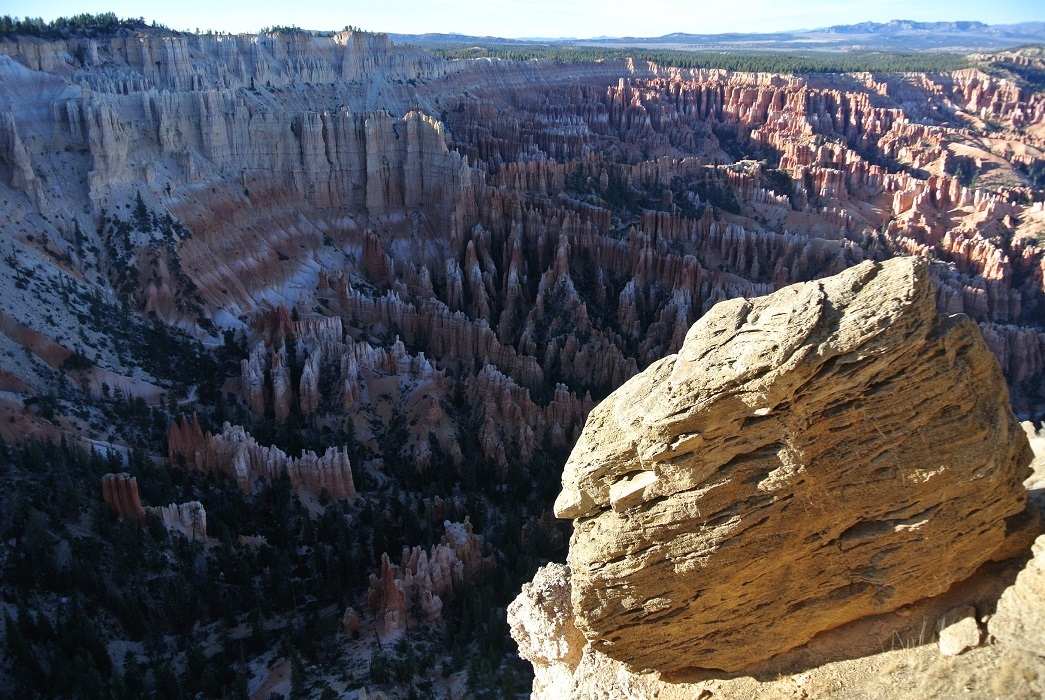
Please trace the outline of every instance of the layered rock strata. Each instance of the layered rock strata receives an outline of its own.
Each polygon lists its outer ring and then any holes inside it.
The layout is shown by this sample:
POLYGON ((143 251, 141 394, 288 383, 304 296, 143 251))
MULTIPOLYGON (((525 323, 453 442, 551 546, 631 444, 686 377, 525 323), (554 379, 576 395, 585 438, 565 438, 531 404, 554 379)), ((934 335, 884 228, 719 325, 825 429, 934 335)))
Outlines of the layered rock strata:
POLYGON ((1000 370, 971 319, 938 315, 926 263, 899 258, 882 264, 864 263, 829 279, 787 287, 767 297, 721 303, 691 328, 679 353, 661 360, 620 388, 594 410, 566 466, 555 514, 575 521, 569 556, 575 624, 595 650, 634 669, 659 671, 668 678, 708 669, 738 670, 796 647, 818 633, 937 594, 971 575, 984 561, 1014 556, 1022 542, 1011 534, 1024 512, 1027 497, 1022 485, 1032 456, 1025 435, 1012 414, 1000 370))
MULTIPOLYGON (((975 71, 931 75, 787 76, 669 68, 635 60, 561 65, 552 62, 444 61, 372 34, 160 37, 148 33, 105 41, 0 40, 0 153, 5 220, 21 230, 14 243, 20 256, 62 266, 62 284, 118 286, 131 307, 200 334, 245 327, 259 310, 286 303, 304 316, 338 317, 373 349, 393 353, 395 337, 452 381, 489 385, 486 364, 504 376, 517 407, 482 405, 483 454, 505 472, 511 454, 527 455, 546 442, 561 450, 576 438, 587 407, 650 363, 679 348, 689 326, 719 300, 767 293, 788 284, 832 274, 863 260, 908 252, 939 257, 940 308, 966 312, 985 327, 1022 411, 1037 410, 1045 378, 1045 336, 1036 328, 1042 307, 1042 250, 1030 231, 1016 235, 1032 217, 1034 192, 1017 170, 1042 164, 1042 96, 975 71), (154 218, 122 220, 138 193, 154 218), (559 383, 573 396, 569 412, 549 405, 559 383), (972 162, 983 171, 979 190, 954 165, 972 162), (556 425, 548 413, 580 419, 556 425)), ((284 305, 284 321, 253 336, 239 393, 255 413, 314 415, 339 392, 347 409, 367 411, 358 428, 384 410, 367 406, 363 365, 344 364, 335 391, 318 380, 324 364, 352 354, 340 346, 298 353, 303 367, 290 367, 283 340, 292 323, 284 305)), ((428 431, 459 464, 454 427, 435 408, 449 390, 423 391, 433 420, 407 450, 423 471, 430 461, 428 431)), ((19 319, 30 319, 38 301, 15 288, 9 297, 19 319)), ((39 379, 23 371, 18 378, 31 386, 39 379)))

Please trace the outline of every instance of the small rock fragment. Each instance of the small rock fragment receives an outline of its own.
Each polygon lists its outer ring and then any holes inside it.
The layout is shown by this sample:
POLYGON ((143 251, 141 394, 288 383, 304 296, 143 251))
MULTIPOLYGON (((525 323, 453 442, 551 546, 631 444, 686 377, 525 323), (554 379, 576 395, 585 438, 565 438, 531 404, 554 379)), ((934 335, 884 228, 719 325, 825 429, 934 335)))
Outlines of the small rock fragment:
POLYGON ((946 613, 940 620, 940 637, 939 642, 941 654, 948 656, 957 656, 970 649, 979 646, 983 637, 976 619, 976 610, 971 606, 962 606, 946 613))

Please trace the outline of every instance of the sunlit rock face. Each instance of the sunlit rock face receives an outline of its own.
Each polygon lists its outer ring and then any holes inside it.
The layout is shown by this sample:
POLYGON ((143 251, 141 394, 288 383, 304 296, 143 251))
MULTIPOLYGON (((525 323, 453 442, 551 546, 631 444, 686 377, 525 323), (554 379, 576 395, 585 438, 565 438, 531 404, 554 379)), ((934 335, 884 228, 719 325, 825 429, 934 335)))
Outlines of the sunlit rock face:
POLYGON ((677 676, 698 669, 739 670, 801 645, 817 634, 865 616, 879 614, 943 592, 989 560, 1008 558, 1030 543, 1024 532, 1013 544, 1011 521, 1024 513, 1031 450, 1012 412, 998 365, 971 319, 938 314, 926 264, 906 257, 879 265, 867 262, 824 280, 787 287, 763 298, 722 302, 692 327, 679 353, 661 360, 619 388, 594 410, 566 465, 555 515, 575 519, 569 554, 574 621, 595 649, 638 670, 677 676))
MULTIPOLYGON (((852 638, 889 634, 889 612, 899 619, 952 609, 954 603, 934 603, 942 594, 996 598, 1002 589, 968 581, 984 563, 1024 554, 1042 527, 1036 510, 1028 505, 1024 480, 1031 474, 1033 430, 1016 422, 997 362, 968 316, 939 314, 926 262, 908 258, 855 266, 835 276, 783 288, 766 297, 722 302, 692 326, 680 349, 629 380, 595 408, 567 461, 555 515, 574 520, 567 566, 552 563, 540 569, 508 609, 508 620, 522 657, 534 664, 534 698, 636 697, 698 697, 708 691, 702 679, 785 675, 820 665, 811 660, 831 648, 834 661, 877 653, 853 648, 852 638)), ((1036 652, 1033 628, 1036 563, 1033 559, 999 603, 991 631, 1012 645, 1036 652)), ((952 654, 980 644, 974 607, 967 607, 969 636, 955 651, 941 633, 941 649, 952 654)))

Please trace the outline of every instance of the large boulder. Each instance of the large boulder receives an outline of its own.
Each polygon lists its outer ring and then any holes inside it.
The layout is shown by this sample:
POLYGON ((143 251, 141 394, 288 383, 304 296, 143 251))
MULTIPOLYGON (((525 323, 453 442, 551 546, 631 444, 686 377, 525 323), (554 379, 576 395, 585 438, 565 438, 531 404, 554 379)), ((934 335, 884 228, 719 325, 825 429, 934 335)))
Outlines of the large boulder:
POLYGON ((909 258, 858 265, 832 278, 794 285, 762 298, 720 303, 691 328, 679 353, 659 361, 621 387, 593 411, 566 466, 555 514, 575 520, 569 555, 575 623, 594 649, 637 670, 655 670, 668 680, 706 669, 739 670, 801 645, 821 632, 943 592, 989 560, 1007 558, 1029 544, 1026 528, 1014 534, 1025 513, 1024 479, 1032 456, 1025 435, 1009 408, 1007 389, 997 363, 970 318, 938 314, 925 262, 909 258))

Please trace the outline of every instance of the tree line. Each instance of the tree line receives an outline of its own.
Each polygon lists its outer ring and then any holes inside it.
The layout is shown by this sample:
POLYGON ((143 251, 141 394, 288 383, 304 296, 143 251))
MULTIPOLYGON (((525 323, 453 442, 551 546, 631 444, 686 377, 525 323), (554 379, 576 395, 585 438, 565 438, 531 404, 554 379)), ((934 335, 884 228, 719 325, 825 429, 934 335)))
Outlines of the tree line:
POLYGON ((650 61, 661 65, 692 69, 720 69, 745 72, 800 73, 897 72, 941 72, 967 68, 971 64, 965 56, 947 53, 882 52, 878 51, 824 52, 686 51, 688 50, 529 44, 517 45, 440 45, 423 47, 435 54, 450 59, 491 57, 512 60, 546 59, 558 62, 587 62, 611 59, 627 59, 650 61))
POLYGON ((98 14, 83 13, 69 17, 60 17, 48 22, 39 17, 28 17, 22 18, 6 15, 0 18, 0 37, 9 37, 18 35, 52 39, 66 39, 76 37, 92 38, 110 36, 121 29, 139 30, 150 29, 157 29, 171 32, 169 28, 154 22, 147 24, 144 18, 119 18, 115 13, 107 12, 98 14))

